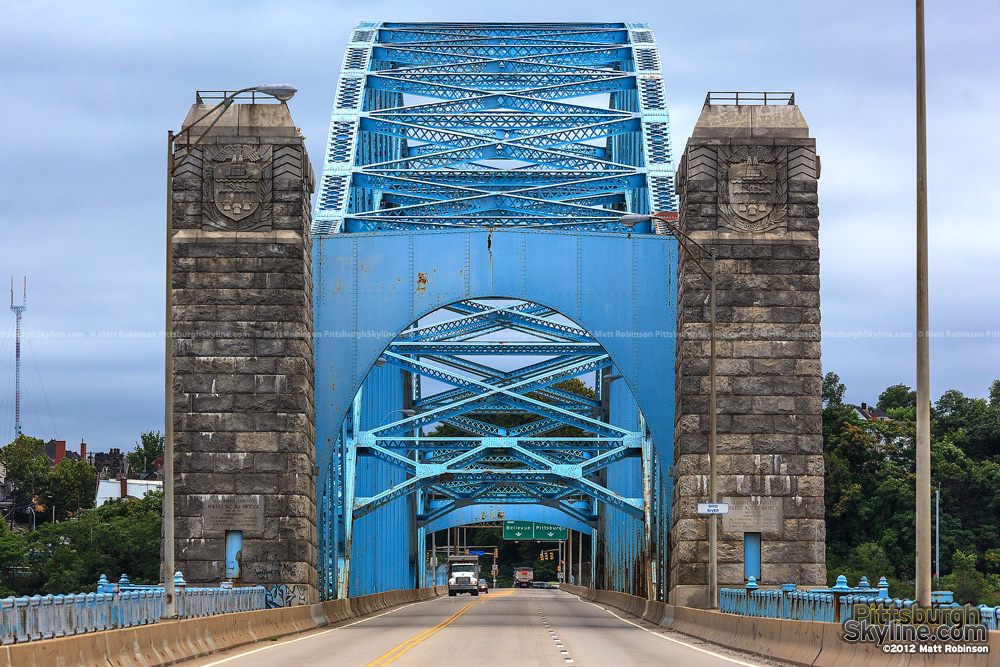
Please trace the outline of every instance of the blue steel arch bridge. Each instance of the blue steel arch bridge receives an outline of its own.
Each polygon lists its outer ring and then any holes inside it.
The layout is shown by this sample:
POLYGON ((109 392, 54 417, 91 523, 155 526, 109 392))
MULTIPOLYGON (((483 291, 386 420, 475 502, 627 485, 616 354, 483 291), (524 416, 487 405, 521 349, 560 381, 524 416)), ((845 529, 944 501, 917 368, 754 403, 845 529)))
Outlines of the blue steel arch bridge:
POLYGON ((650 223, 622 224, 623 214, 676 210, 669 123, 655 37, 645 23, 462 24, 361 22, 352 33, 341 71, 313 224, 320 590, 325 597, 356 595, 428 584, 427 534, 453 526, 500 519, 537 519, 592 534, 590 559, 600 586, 663 597, 674 413, 674 324, 676 312, 676 242, 650 223))

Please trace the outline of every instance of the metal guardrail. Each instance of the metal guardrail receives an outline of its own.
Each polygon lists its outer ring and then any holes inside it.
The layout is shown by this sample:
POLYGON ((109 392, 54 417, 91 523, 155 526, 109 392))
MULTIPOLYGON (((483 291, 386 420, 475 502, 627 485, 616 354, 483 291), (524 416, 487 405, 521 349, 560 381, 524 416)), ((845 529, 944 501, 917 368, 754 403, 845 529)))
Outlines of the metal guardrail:
MULTIPOLYGON (((253 90, 236 94, 233 99, 237 101, 249 101, 254 104, 280 104, 281 102, 272 95, 253 90)), ((200 90, 196 92, 196 104, 208 104, 222 101, 237 91, 221 90, 200 90)))
MULTIPOLYGON (((780 590, 759 590, 755 580, 752 576, 744 589, 720 589, 720 611, 737 615, 808 621, 844 622, 852 618, 855 605, 873 606, 890 610, 901 610, 916 605, 912 599, 889 598, 886 578, 882 577, 875 589, 870 586, 866 577, 862 579, 858 586, 853 588, 847 585, 846 577, 840 576, 832 588, 798 592, 794 584, 784 584, 780 590)), ((992 630, 1000 629, 1000 607, 989 607, 981 604, 978 608, 985 626, 992 630)), ((953 602, 952 592, 947 591, 934 591, 933 595, 932 608, 958 608, 962 605, 953 602)))
POLYGON ((741 92, 737 91, 727 92, 719 92, 713 91, 706 94, 705 105, 734 105, 738 106, 755 105, 795 105, 795 92, 741 92))
MULTIPOLYGON (((0 644, 5 645, 150 624, 158 622, 164 613, 164 589, 159 586, 134 586, 124 574, 117 584, 110 583, 102 574, 96 593, 13 597, 0 599, 0 644)), ((185 619, 237 612, 261 610, 265 608, 265 589, 260 586, 250 587, 188 588, 179 571, 175 577, 178 618, 185 619)))

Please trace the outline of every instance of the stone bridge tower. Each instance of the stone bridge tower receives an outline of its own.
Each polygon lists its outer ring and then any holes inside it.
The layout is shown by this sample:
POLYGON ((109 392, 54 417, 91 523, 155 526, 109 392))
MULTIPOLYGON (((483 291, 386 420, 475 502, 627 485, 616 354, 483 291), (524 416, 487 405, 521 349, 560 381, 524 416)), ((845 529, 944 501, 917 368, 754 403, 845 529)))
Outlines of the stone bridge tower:
MULTIPOLYGON (((820 170, 813 137, 791 94, 776 102, 769 96, 746 105, 736 97, 717 102, 710 95, 685 149, 677 174, 681 230, 717 253, 717 489, 719 502, 730 502, 730 514, 720 521, 718 540, 718 586, 743 587, 747 574, 754 573, 763 588, 783 584, 826 585, 821 400, 818 216, 817 182, 820 170)), ((708 519, 696 513, 696 503, 708 501, 709 384, 708 281, 691 259, 680 262, 677 330, 676 409, 670 603, 700 607, 708 605, 708 519)))
POLYGON ((278 604, 316 602, 316 516, 314 470, 314 417, 310 201, 315 181, 304 144, 285 104, 232 104, 220 115, 207 103, 192 106, 175 141, 172 192, 172 238, 173 402, 176 565, 193 585, 233 579, 239 584, 262 584, 274 593, 278 604))

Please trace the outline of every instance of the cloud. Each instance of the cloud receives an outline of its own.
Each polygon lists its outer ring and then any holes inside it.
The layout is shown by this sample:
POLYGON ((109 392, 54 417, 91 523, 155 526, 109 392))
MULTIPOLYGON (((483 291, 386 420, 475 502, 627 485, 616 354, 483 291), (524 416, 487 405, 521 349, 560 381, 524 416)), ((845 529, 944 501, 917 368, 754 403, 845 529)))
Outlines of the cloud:
MULTIPOLYGON (((85 436, 94 448, 130 447, 142 430, 162 428, 162 340, 90 337, 90 331, 152 331, 162 328, 165 130, 178 127, 197 89, 236 87, 283 80, 300 88, 290 106, 319 170, 344 46, 357 20, 552 21, 593 20, 646 20, 654 27, 663 62, 675 149, 679 155, 708 90, 795 90, 824 162, 820 187, 824 328, 829 331, 913 330, 914 119, 912 5, 903 1, 822 3, 782 2, 655 3, 624 0, 613 5, 588 1, 480 3, 288 2, 7 2, 0 30, 0 84, 7 95, 0 133, 0 265, 4 275, 29 276, 29 307, 24 320, 32 331, 85 332, 85 338, 37 337, 32 343, 53 417, 42 407, 42 434, 74 441, 85 436)), ((931 240, 931 319, 933 327, 975 331, 1000 329, 994 272, 1000 202, 993 166, 1000 149, 994 114, 1000 99, 995 73, 1000 12, 996 4, 966 0, 929 6, 927 20, 931 240)), ((852 401, 873 400, 886 385, 913 381, 913 339, 829 339, 824 342, 824 368, 840 372, 852 401)), ((932 341, 932 394, 954 387, 979 396, 998 375, 996 342, 985 338, 942 338, 932 341)), ((0 390, 10 377, 10 354, 0 360, 0 390)), ((25 376, 32 397, 41 395, 40 382, 25 376)), ((0 427, 10 433, 5 402, 0 427)))

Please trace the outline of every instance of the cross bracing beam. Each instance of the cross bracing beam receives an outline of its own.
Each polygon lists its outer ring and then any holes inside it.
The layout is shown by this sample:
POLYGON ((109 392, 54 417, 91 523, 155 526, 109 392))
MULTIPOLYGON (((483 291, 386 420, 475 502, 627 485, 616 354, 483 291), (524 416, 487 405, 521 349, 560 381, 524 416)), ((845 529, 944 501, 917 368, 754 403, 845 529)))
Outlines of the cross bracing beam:
POLYGON ((543 61, 552 61, 575 65, 606 66, 615 66, 628 60, 632 56, 630 47, 600 48, 583 48, 571 45, 533 45, 529 46, 507 45, 476 45, 432 46, 421 48, 412 48, 389 44, 373 48, 372 53, 373 64, 379 69, 385 69, 387 64, 414 65, 460 63, 471 59, 496 59, 529 58, 543 61))
POLYGON ((598 484, 586 479, 567 478, 557 473, 503 469, 505 470, 469 471, 458 471, 433 474, 426 477, 413 477, 372 497, 355 497, 352 513, 355 518, 371 513, 380 507, 400 498, 407 496, 430 484, 439 484, 462 475, 476 482, 502 482, 506 481, 537 482, 552 484, 563 484, 591 496, 597 501, 640 519, 644 518, 644 510, 642 499, 630 499, 608 490, 598 484))
MULTIPOLYGON (((448 66, 447 72, 480 74, 489 73, 509 75, 525 73, 533 75, 548 74, 606 75, 608 70, 595 67, 589 67, 574 65, 565 65, 528 59, 482 59, 459 63, 453 63, 448 66)), ((442 69, 438 66, 415 66, 385 70, 378 70, 379 74, 401 75, 430 74, 442 73, 442 69)))
MULTIPOLYGON (((575 355, 569 359, 558 357, 529 367, 524 372, 492 373, 482 380, 456 375, 437 365, 428 362, 426 355, 420 360, 388 352, 383 357, 390 363, 411 372, 459 387, 474 394, 491 395, 500 392, 513 396, 505 388, 516 387, 519 395, 526 396, 532 392, 545 390, 553 384, 563 379, 607 367, 609 363, 607 355, 575 355)), ((581 400, 581 397, 574 395, 570 400, 574 403, 593 405, 590 401, 581 400)), ((553 395, 563 398, 556 389, 553 395)), ((463 367, 457 362, 454 366, 463 367)))
POLYGON ((566 424, 590 430, 600 434, 623 433, 623 429, 598 421, 555 405, 542 402, 524 394, 548 386, 563 379, 591 371, 606 365, 606 356, 574 363, 560 370, 533 375, 501 386, 468 378, 463 378, 425 361, 414 361, 408 358, 390 353, 386 355, 393 364, 410 371, 470 390, 473 395, 388 424, 375 429, 381 434, 393 434, 427 425, 449 417, 476 411, 486 407, 500 398, 510 406, 562 421, 566 424))
POLYGON ((447 218, 476 211, 494 210, 531 213, 565 217, 576 216, 580 218, 605 218, 609 220, 620 218, 620 213, 611 210, 557 202, 515 195, 490 193, 452 200, 403 206, 358 217, 368 219, 380 217, 397 218, 413 217, 420 218, 443 216, 447 218))
POLYGON ((635 114, 630 111, 585 106, 563 101, 543 100, 512 93, 510 94, 483 94, 460 100, 451 100, 418 104, 413 106, 393 107, 379 111, 375 110, 368 112, 374 116, 393 113, 418 114, 460 114, 472 121, 482 112, 526 113, 547 115, 558 114, 582 115, 594 118, 630 118, 635 114))
POLYGON ((548 148, 525 146, 521 143, 494 141, 494 142, 470 147, 445 150, 415 157, 404 156, 371 164, 368 169, 392 172, 399 169, 429 169, 465 165, 484 160, 502 160, 541 165, 557 169, 584 170, 591 172, 605 172, 615 170, 624 172, 629 171, 629 166, 599 159, 585 157, 548 148))
POLYGON ((628 39, 627 29, 623 26, 594 30, 579 30, 559 32, 543 28, 514 30, 506 29, 497 30, 475 29, 470 26, 462 29, 462 38, 456 38, 454 32, 435 30, 425 30, 402 27, 383 27, 378 34, 381 42, 425 42, 436 39, 448 42, 458 39, 471 40, 477 38, 481 40, 515 39, 519 42, 534 40, 554 41, 561 40, 584 44, 596 42, 607 43, 625 43, 628 39))
POLYGON ((532 315, 529 311, 517 310, 501 306, 482 310, 431 324, 412 328, 399 334, 395 342, 420 340, 431 337, 440 338, 446 336, 465 335, 478 331, 477 327, 484 328, 502 323, 507 326, 519 326, 523 331, 566 341, 573 341, 583 343, 593 343, 593 338, 583 329, 532 315))

